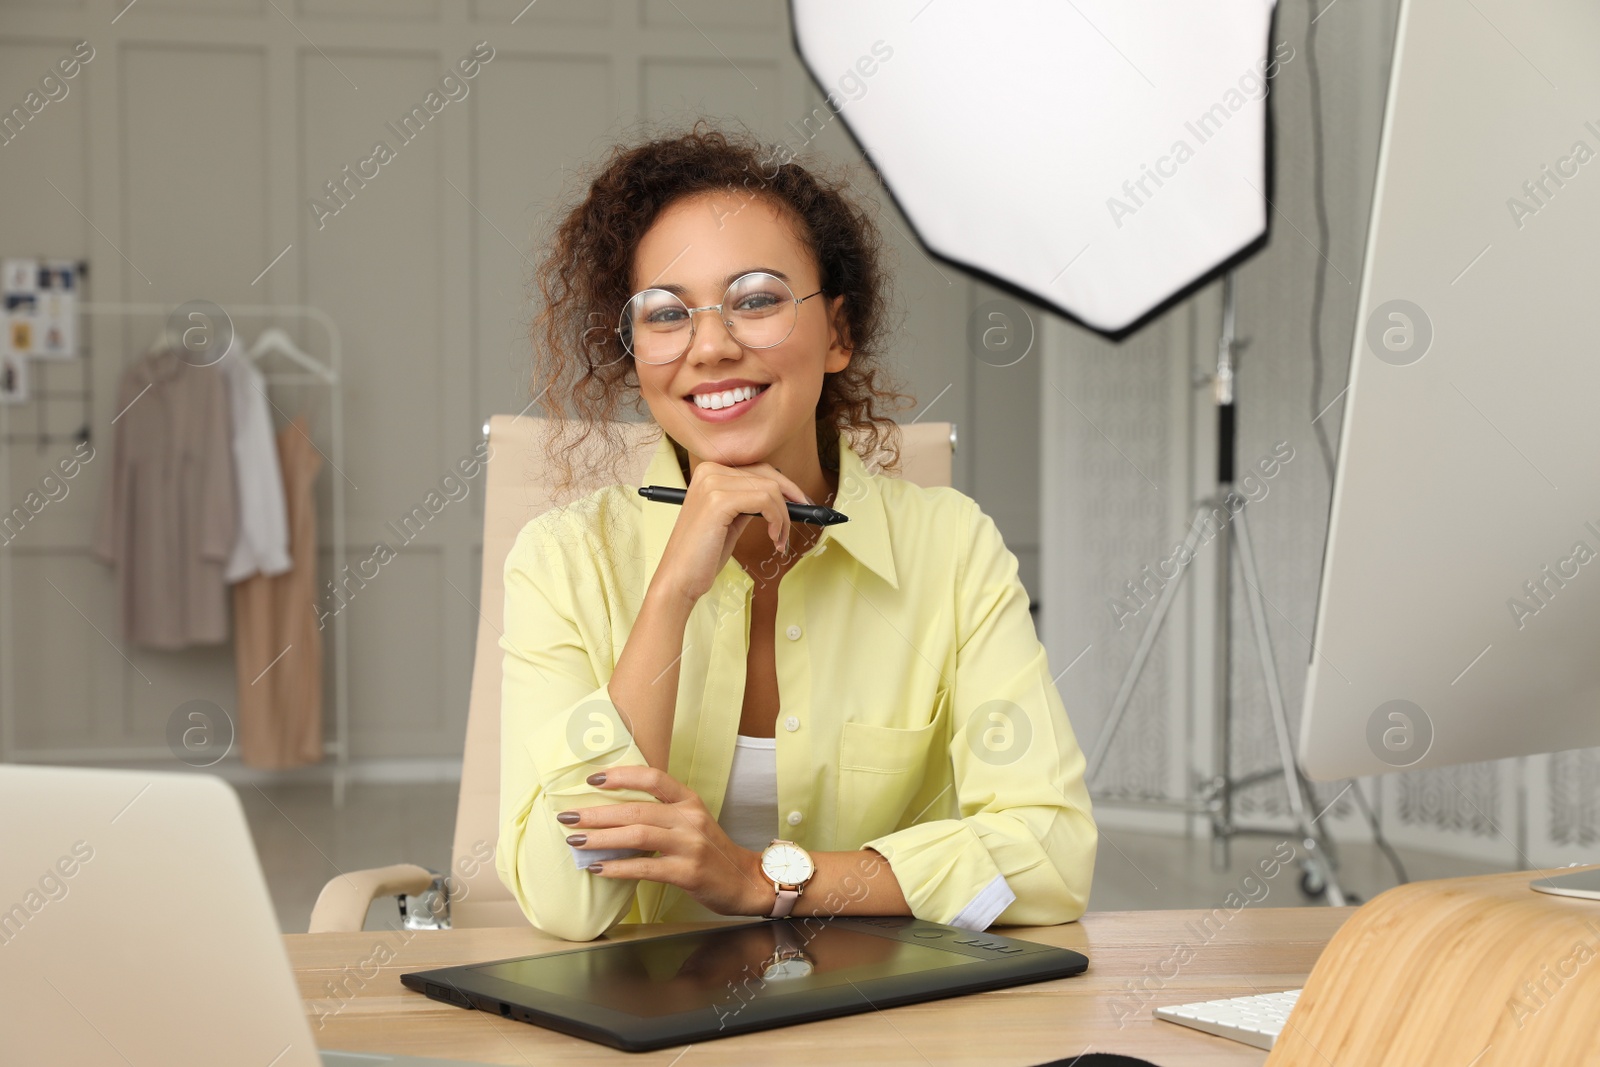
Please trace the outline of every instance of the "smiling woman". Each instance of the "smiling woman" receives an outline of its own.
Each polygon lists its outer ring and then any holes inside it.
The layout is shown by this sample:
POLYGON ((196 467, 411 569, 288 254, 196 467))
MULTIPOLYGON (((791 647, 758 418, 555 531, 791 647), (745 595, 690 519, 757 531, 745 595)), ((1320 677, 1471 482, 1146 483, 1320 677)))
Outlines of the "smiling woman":
MULTIPOLYGON (((537 278, 544 306, 536 325, 534 387, 570 404, 573 419, 562 404, 546 404, 547 417, 559 419, 553 456, 563 477, 554 494, 563 497, 574 481, 568 461, 577 444, 596 434, 606 438, 606 456, 621 456, 623 443, 612 427, 624 402, 638 412, 645 392, 618 326, 625 304, 647 286, 675 279, 654 277, 661 267, 646 264, 639 245, 670 206, 677 209, 671 236, 658 230, 652 244, 678 254, 685 224, 699 223, 702 256, 731 232, 767 234, 787 262, 796 260, 807 268, 807 281, 826 276, 832 307, 853 346, 849 365, 824 375, 814 410, 819 456, 834 463, 838 430, 852 429, 864 451, 882 446, 898 458, 889 442, 893 418, 879 407, 912 398, 892 390, 881 362, 889 332, 889 282, 881 267, 881 240, 865 209, 846 198, 847 179, 826 180, 816 171, 782 160, 784 154, 751 138, 733 138, 702 123, 683 136, 618 147, 587 179, 585 199, 557 222, 537 278), (782 204, 788 225, 774 229, 773 211, 782 204)), ((741 269, 711 286, 704 302, 718 301, 741 269)), ((753 260, 739 267, 778 266, 753 260)))
POLYGON ((533 924, 567 939, 593 939, 615 923, 797 914, 907 915, 981 931, 994 922, 1045 924, 1074 920, 1086 905, 1097 837, 1083 780, 1084 762, 1028 611, 1028 595, 995 525, 972 499, 950 487, 923 487, 867 469, 860 455, 894 451, 892 418, 879 407, 910 398, 882 384, 886 310, 877 229, 846 188, 790 161, 768 171, 763 145, 698 125, 691 132, 615 149, 556 228, 538 277, 545 301, 535 377, 537 400, 558 427, 546 443, 566 497, 574 480, 568 457, 590 434, 606 435, 622 401, 643 402, 662 433, 643 483, 685 489, 681 506, 642 499, 632 486, 612 484, 529 521, 506 559, 499 874, 533 924), (791 523, 787 503, 829 504, 850 520, 827 528, 791 523), (863 893, 851 890, 864 870, 876 872, 863 893))

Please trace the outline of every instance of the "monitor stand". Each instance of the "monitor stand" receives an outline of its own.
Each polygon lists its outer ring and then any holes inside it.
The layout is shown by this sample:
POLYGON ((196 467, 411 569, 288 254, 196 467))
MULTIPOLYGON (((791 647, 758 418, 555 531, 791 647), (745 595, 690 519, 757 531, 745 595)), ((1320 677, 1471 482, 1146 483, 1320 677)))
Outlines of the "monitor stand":
POLYGON ((1600 868, 1591 868, 1585 870, 1538 879, 1529 883, 1530 887, 1537 891, 1557 895, 1596 900, 1600 900, 1600 868))

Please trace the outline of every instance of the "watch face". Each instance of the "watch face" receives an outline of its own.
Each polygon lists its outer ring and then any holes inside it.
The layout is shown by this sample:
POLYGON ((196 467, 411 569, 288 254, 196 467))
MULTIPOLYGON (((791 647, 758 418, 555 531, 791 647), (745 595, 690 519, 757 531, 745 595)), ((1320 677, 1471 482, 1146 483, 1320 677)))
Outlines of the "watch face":
POLYGON ((808 853, 803 849, 791 843, 783 843, 769 846, 762 855, 762 870, 774 881, 783 884, 799 884, 810 878, 814 871, 814 865, 808 853))
POLYGON ((767 980, 796 978, 808 976, 813 972, 813 966, 810 961, 798 958, 788 958, 769 965, 762 976, 767 980))

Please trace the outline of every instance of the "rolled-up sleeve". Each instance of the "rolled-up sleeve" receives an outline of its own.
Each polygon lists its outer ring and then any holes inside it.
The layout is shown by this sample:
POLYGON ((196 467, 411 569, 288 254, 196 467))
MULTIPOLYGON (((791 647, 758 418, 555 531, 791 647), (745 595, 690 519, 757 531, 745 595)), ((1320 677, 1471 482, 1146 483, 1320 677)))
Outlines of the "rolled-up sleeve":
POLYGON ((1078 919, 1087 907, 1098 838, 1084 777, 1086 763, 1049 670, 1046 652, 1038 639, 1016 562, 991 518, 972 501, 967 535, 960 551, 956 583, 956 666, 952 690, 950 758, 959 817, 917 823, 863 843, 886 858, 916 918, 983 930, 991 921, 1011 925, 1051 925, 1078 919))
MULTIPOLYGON (((554 547, 571 539, 550 536, 543 517, 523 528, 506 559, 502 685, 500 818, 496 870, 532 924, 552 935, 575 941, 595 939, 623 919, 633 902, 638 881, 597 877, 581 868, 565 838, 570 831, 554 818, 559 811, 601 804, 655 800, 643 791, 599 788, 586 783, 587 776, 606 766, 647 763, 607 693, 610 670, 596 671, 595 657, 609 651, 609 640, 596 640, 593 633, 609 634, 609 621, 589 618, 583 626, 573 592, 573 570, 587 565, 554 547)), ((603 600, 596 598, 581 610, 604 612, 603 600)), ((587 861, 608 858, 594 850, 584 850, 587 861)), ((634 849, 615 854, 639 855, 634 849)))

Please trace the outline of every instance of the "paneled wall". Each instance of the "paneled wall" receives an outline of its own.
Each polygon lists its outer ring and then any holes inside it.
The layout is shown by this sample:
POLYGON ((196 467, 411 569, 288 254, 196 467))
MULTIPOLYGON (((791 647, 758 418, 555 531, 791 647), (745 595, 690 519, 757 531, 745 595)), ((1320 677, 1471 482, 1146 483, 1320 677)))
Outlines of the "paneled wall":
MULTIPOLYGON (((576 190, 574 169, 621 137, 698 117, 733 117, 816 160, 861 160, 793 54, 785 7, 777 0, 145 0, 134 3, 0 0, 0 105, 9 110, 82 39, 95 51, 62 100, 52 102, 0 149, 0 254, 88 259, 92 298, 107 301, 311 304, 332 314, 344 337, 346 453, 341 470, 325 467, 319 479, 323 579, 331 578, 331 484, 342 478, 349 503, 346 553, 361 560, 475 448, 487 415, 521 410, 528 401, 530 278, 549 213, 576 190), (493 55, 409 140, 390 130, 482 41, 493 55), (394 155, 363 183, 346 179, 383 139, 394 155), (342 207, 327 195, 328 182, 345 182, 342 207)), ((7 632, 0 635, 0 691, 12 730, 0 746, 63 759, 88 750, 162 750, 166 720, 179 705, 198 698, 233 708, 235 684, 231 646, 159 654, 128 647, 117 633, 112 572, 88 553, 108 452, 118 375, 156 336, 159 319, 99 318, 92 325, 92 429, 98 458, 4 552, 7 632)), ((448 506, 347 604, 353 758, 448 769, 460 751, 478 611, 480 503, 477 487, 448 506)), ((865 166, 860 188, 880 205, 905 317, 893 350, 894 366, 927 417, 960 424, 955 481, 995 515, 1033 588, 1037 563, 1037 354, 1002 373, 967 356, 967 315, 985 296, 970 280, 924 256, 865 166)), ((0 473, 8 509, 71 445, 8 447, 0 473)), ((274 388, 279 421, 304 412, 320 447, 331 454, 329 408, 313 389, 274 388)), ((8 434, 71 422, 73 401, 44 400, 0 412, 8 434)), ((35 366, 35 388, 71 390, 80 368, 35 366)), ((292 329, 307 350, 326 353, 321 333, 292 329)), ((266 322, 240 315, 235 324, 252 341, 266 322)))

